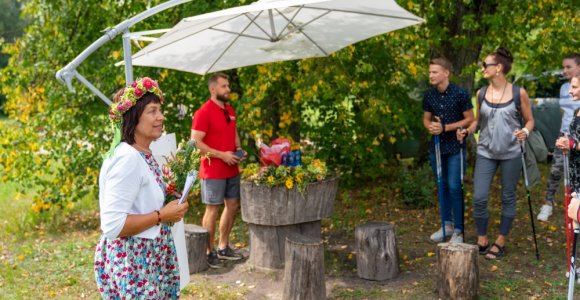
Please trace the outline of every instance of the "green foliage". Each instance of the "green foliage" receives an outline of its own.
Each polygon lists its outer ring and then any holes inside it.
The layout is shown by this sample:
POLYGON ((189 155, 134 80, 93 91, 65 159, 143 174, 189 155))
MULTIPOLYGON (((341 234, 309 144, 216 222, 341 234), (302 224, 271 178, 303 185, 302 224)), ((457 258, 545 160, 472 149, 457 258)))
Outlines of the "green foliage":
POLYGON ((201 158, 200 150, 197 148, 194 139, 181 144, 175 154, 168 158, 167 164, 168 168, 164 165, 162 168, 164 180, 168 186, 165 190, 168 195, 168 200, 173 200, 174 196, 169 196, 174 192, 180 193, 184 190, 185 183, 189 173, 199 169, 201 158))
POLYGON ((437 198, 436 183, 431 166, 428 162, 418 165, 400 166, 397 176, 396 186, 401 194, 401 199, 404 204, 411 207, 420 208, 434 207, 434 202, 437 198))
MULTIPOLYGON (((238 113, 239 131, 244 148, 251 153, 255 152, 252 139, 258 134, 268 138, 288 136, 308 142, 330 169, 339 173, 342 184, 353 185, 360 181, 382 177, 401 147, 400 141, 425 140, 421 121, 421 92, 426 86, 428 60, 432 55, 443 54, 453 59, 460 82, 469 88, 478 69, 476 63, 487 53, 502 44, 510 48, 517 58, 514 70, 533 74, 541 70, 558 68, 563 53, 578 49, 578 9, 572 0, 556 1, 439 1, 417 0, 400 4, 425 19, 427 23, 379 36, 346 48, 328 57, 242 68, 228 72, 232 79, 233 105, 238 113)), ((54 74, 103 34, 102 30, 164 1, 31 0, 24 2, 23 16, 31 21, 23 36, 12 43, 3 45, 3 52, 11 56, 8 65, 0 73, 1 93, 7 96, 5 111, 13 121, 8 125, 0 122, 0 174, 2 181, 15 180, 23 191, 35 187, 39 190, 33 200, 35 211, 41 212, 55 208, 64 209, 96 193, 100 154, 106 151, 111 134, 108 129, 107 108, 102 101, 75 81, 76 94, 69 93, 63 85, 55 80, 54 74)), ((206 78, 176 71, 142 67, 135 69, 135 77, 148 76, 157 79, 166 96, 166 131, 176 133, 178 141, 190 138, 191 114, 207 99, 206 78), (181 104, 186 110, 185 115, 178 112, 181 104)), ((123 70, 111 65, 122 59, 121 40, 117 38, 94 53, 77 70, 109 97, 124 84, 123 70)), ((184 17, 249 3, 249 1, 219 1, 201 0, 188 3, 154 16, 134 26, 133 31, 171 27, 184 17)))

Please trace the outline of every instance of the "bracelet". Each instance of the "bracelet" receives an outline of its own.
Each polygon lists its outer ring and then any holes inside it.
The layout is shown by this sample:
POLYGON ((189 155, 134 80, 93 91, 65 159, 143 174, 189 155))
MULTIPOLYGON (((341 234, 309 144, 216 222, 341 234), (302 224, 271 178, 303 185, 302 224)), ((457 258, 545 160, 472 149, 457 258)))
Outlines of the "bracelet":
POLYGON ((157 214, 157 221, 156 226, 159 226, 161 222, 160 214, 159 210, 155 210, 155 211, 157 214))
POLYGON ((208 152, 210 151, 206 152, 204 156, 205 156, 205 157, 208 161, 208 165, 211 166, 211 158, 210 158, 212 154, 212 152, 208 152))
POLYGON ((521 131, 524 131, 526 133, 526 137, 528 137, 530 133, 528 129, 525 127, 521 129, 523 130, 521 131))

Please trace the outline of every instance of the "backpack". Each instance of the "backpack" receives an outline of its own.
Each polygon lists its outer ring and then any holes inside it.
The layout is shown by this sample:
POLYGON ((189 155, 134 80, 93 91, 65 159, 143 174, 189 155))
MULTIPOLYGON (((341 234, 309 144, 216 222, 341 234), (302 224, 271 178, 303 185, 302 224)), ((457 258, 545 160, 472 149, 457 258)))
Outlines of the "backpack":
MULTIPOLYGON (((548 150, 543 137, 540 132, 534 129, 529 135, 525 144, 524 155, 528 179, 528 184, 526 188, 530 188, 540 181, 540 173, 536 162, 547 162, 548 150)), ((520 87, 516 85, 512 85, 512 92, 514 101, 519 115, 520 123, 523 124, 522 114, 521 113, 521 104, 520 87)), ((488 86, 484 86, 479 90, 478 101, 479 108, 482 105, 488 86)))

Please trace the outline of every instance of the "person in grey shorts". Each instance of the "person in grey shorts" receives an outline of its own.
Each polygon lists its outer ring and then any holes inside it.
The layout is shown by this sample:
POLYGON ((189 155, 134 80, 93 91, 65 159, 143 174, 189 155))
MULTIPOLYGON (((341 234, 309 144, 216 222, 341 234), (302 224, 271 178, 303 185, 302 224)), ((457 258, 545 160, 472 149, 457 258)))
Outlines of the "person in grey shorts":
MULTIPOLYGON (((541 208, 541 210, 537 217, 538 220, 546 222, 552 214, 555 195, 558 189, 563 172, 563 151, 555 147, 553 155, 553 161, 548 181, 544 204, 541 208)), ((560 136, 565 136, 570 134, 570 125, 575 109, 580 108, 580 102, 574 101, 570 93, 570 82, 565 82, 560 89, 560 96, 559 105, 563 112, 560 132, 560 136)), ((580 53, 575 53, 569 55, 564 58, 562 63, 563 69, 563 75, 569 80, 580 71, 580 53)))
POLYGON ((516 215, 516 187, 522 169, 521 154, 521 144, 527 137, 534 127, 534 121, 528 96, 526 91, 508 82, 506 76, 511 69, 513 58, 510 52, 504 48, 500 48, 487 56, 481 67, 484 78, 488 80, 490 86, 485 86, 477 92, 477 118, 467 129, 457 133, 457 137, 462 140, 467 134, 475 132, 478 127, 480 132, 477 148, 477 155, 474 173, 474 216, 478 237, 477 242, 480 254, 484 254, 486 259, 498 259, 504 255, 506 239, 516 215), (501 171, 502 203, 501 219, 499 234, 495 241, 490 245, 487 233, 489 220, 488 201, 489 193, 493 178, 499 166, 501 171))
POLYGON ((192 122, 192 129, 191 138, 195 140, 202 156, 199 174, 201 181, 202 202, 207 205, 202 221, 202 227, 208 230, 209 237, 207 251, 208 265, 213 268, 220 268, 220 259, 237 260, 244 258, 229 246, 229 236, 234 224, 235 217, 240 205, 240 180, 238 163, 246 155, 241 148, 240 140, 236 126, 236 113, 228 103, 230 99, 229 95, 230 91, 228 76, 222 73, 216 73, 210 77, 208 85, 210 93, 210 99, 195 112, 192 122), (219 237, 218 248, 214 250, 215 227, 221 205, 225 206, 219 221, 219 237))

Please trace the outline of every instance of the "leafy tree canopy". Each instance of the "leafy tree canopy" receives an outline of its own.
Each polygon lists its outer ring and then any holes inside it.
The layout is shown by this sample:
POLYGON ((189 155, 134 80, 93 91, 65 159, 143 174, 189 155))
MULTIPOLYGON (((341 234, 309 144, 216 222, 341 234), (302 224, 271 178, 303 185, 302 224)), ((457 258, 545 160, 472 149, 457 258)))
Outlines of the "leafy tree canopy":
MULTIPOLYGON (((254 137, 259 134, 266 139, 282 135, 309 140, 316 147, 317 155, 339 171, 346 183, 381 176, 383 166, 391 161, 409 139, 425 139, 421 124, 420 96, 427 87, 427 63, 432 56, 444 55, 453 61, 458 82, 472 91, 472 86, 479 73, 477 63, 487 54, 500 45, 510 48, 516 57, 515 70, 521 73, 533 73, 558 68, 564 54, 578 49, 578 9, 572 0, 497 1, 491 0, 435 1, 399 1, 399 5, 426 19, 427 23, 376 37, 346 48, 328 57, 255 66, 230 71, 235 94, 233 103, 239 114, 239 128, 246 149, 251 151, 254 137)), ((40 187, 33 210, 39 211, 56 207, 65 208, 73 206, 76 200, 96 192, 100 153, 105 152, 111 135, 108 129, 107 108, 101 100, 75 81, 76 93, 72 94, 54 77, 56 72, 104 33, 101 31, 162 1, 102 0, 29 0, 24 7, 23 14, 32 20, 22 37, 4 46, 2 50, 10 56, 8 66, 1 71, 0 80, 3 94, 7 95, 6 111, 14 121, 10 126, 0 122, 0 180, 18 180, 23 188, 40 187)), ((206 77, 176 71, 141 67, 135 69, 135 75, 157 78, 166 95, 166 130, 176 132, 180 141, 189 137, 191 113, 207 99, 206 77), (188 110, 185 115, 179 113, 178 103, 188 110)), ((117 38, 97 51, 77 69, 109 96, 124 84, 123 70, 112 65, 123 58, 121 41, 117 38)), ((133 31, 171 27, 184 17, 244 4, 249 1, 223 1, 199 0, 190 2, 150 18, 134 27, 133 31)))

